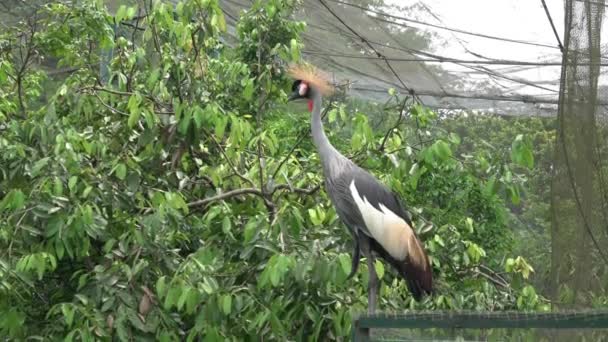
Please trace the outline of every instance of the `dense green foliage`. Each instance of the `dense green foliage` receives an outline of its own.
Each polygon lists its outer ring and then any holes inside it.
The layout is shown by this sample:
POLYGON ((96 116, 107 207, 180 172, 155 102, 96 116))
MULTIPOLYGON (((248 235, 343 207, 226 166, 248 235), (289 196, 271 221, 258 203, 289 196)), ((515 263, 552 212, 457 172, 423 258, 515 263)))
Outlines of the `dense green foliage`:
MULTIPOLYGON (((291 21, 292 0, 259 1, 238 20, 236 46, 226 46, 221 38, 227 26, 217 0, 187 0, 173 8, 162 3, 138 10, 122 6, 113 17, 92 1, 57 2, 0 36, 0 315, 0 334, 18 339, 28 336, 89 340, 93 338, 130 340, 225 339, 338 339, 350 336, 351 316, 366 309, 367 270, 364 262, 354 280, 344 281, 350 268, 351 240, 323 191, 318 158, 309 139, 309 117, 298 108, 284 105, 290 84, 283 71, 285 63, 298 61, 303 23, 291 21), (36 65, 42 55, 72 69, 67 78, 54 78, 36 65), (113 51, 108 80, 101 79, 99 62, 109 49, 113 51), (113 36, 115 22, 129 33, 113 36)), ((370 170, 403 197, 414 217, 414 222, 432 258, 438 293, 420 303, 413 301, 404 283, 378 261, 376 268, 383 281, 380 304, 381 310, 428 309, 544 309, 542 300, 527 280, 532 270, 526 261, 512 252, 515 236, 509 224, 508 205, 519 205, 524 178, 520 174, 534 165, 530 137, 497 119, 495 129, 482 128, 492 120, 479 123, 479 131, 500 153, 479 147, 478 138, 463 138, 468 121, 439 119, 434 112, 392 92, 385 106, 349 102, 342 93, 327 103, 327 134, 340 150, 370 170)))
POLYGON ((503 187, 503 194, 515 200, 507 203, 509 209, 508 224, 514 234, 513 254, 525 256, 535 270, 533 282, 541 293, 547 293, 549 284, 550 248, 550 185, 552 160, 555 141, 555 120, 551 118, 510 118, 478 115, 445 120, 440 125, 462 136, 463 141, 458 152, 476 162, 479 177, 487 177, 493 181, 511 181, 511 186, 503 187), (517 156, 512 155, 522 140, 533 147, 524 153, 529 155, 524 160, 534 160, 534 167, 529 169, 516 165, 505 165, 507 160, 518 160, 517 156), (474 160, 468 156, 475 156, 474 160))

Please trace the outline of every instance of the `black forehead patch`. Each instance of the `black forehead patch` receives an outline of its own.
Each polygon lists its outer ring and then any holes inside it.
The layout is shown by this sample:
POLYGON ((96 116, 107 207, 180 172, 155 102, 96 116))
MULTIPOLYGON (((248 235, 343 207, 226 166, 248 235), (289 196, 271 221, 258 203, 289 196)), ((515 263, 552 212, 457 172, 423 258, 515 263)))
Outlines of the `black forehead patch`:
POLYGON ((296 91, 298 88, 298 87, 302 82, 301 80, 297 80, 293 82, 292 87, 292 91, 296 91))

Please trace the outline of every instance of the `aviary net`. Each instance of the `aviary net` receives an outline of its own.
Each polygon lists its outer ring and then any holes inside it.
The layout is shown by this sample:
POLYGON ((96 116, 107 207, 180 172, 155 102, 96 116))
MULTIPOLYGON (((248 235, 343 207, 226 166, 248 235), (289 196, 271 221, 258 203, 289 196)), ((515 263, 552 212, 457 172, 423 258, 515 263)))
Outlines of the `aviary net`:
MULTIPOLYGON (((541 1, 481 1, 454 2, 448 1, 383 1, 305 0, 294 18, 307 22, 304 55, 307 60, 332 72, 338 82, 351 82, 350 95, 375 100, 386 99, 388 89, 393 88, 405 94, 415 94, 427 106, 451 110, 465 109, 509 115, 556 116, 559 97, 562 41, 564 7, 562 1, 547 1, 546 12, 541 1), (476 21, 481 24, 463 26, 476 21)), ((237 19, 240 10, 248 8, 252 3, 245 0, 224 0, 223 7, 229 18, 237 19)), ((608 65, 608 60, 603 57, 594 62, 601 85, 604 80, 602 73, 608 65)), ((596 2, 575 2, 582 6, 586 4, 594 11, 603 6, 596 2)), ((598 45, 599 51, 606 51, 606 46, 598 45)), ((588 66, 588 62, 578 61, 588 66)))
POLYGON ((394 315, 384 314, 359 317, 353 324, 353 341, 540 341, 608 341, 608 311, 575 311, 571 312, 541 313, 507 312, 480 313, 474 312, 414 312, 394 315))

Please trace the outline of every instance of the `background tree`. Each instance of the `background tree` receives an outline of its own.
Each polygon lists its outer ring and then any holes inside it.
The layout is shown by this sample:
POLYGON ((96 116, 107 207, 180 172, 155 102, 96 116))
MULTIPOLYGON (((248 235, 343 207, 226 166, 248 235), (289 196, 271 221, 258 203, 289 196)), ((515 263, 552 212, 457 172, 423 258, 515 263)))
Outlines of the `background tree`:
MULTIPOLYGON (((342 339, 349 336, 352 315, 365 310, 367 271, 364 265, 353 281, 344 281, 350 269, 350 239, 321 188, 319 162, 309 138, 309 118, 301 109, 284 106, 290 81, 284 77, 283 65, 300 59, 302 23, 290 19, 295 3, 288 0, 258 1, 238 19, 236 46, 224 44, 225 19, 217 0, 191 0, 172 4, 141 2, 138 7, 119 6, 111 16, 99 1, 57 2, 42 6, 32 20, 19 22, 0 35, 0 247, 0 334, 13 338, 122 339, 199 340, 303 338, 342 339), (68 73, 57 74, 43 67, 42 60, 53 58, 68 73), (113 52, 106 80, 101 77, 100 62, 110 48, 113 52), (118 25, 132 30, 115 33, 118 25)), ((528 280, 533 268, 511 252, 514 234, 508 225, 504 193, 517 182, 481 174, 478 162, 456 152, 464 142, 454 131, 440 127, 441 116, 391 91, 384 105, 349 100, 342 92, 327 103, 328 134, 339 149, 369 169, 404 198, 414 213, 415 225, 430 252, 438 285, 438 295, 416 304, 403 283, 377 263, 377 272, 383 279, 381 310, 428 309, 547 309, 528 280)), ((522 136, 513 147, 514 160, 485 160, 490 170, 504 170, 503 164, 530 166, 530 146, 522 136)))

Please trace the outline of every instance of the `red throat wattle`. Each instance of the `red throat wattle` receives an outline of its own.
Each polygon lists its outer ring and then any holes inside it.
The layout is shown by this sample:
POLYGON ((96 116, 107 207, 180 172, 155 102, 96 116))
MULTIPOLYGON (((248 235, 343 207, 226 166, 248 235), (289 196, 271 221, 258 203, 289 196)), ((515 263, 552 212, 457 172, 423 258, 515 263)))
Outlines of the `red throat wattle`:
POLYGON ((311 113, 312 112, 314 103, 313 104, 313 100, 309 100, 308 103, 308 109, 311 113))

